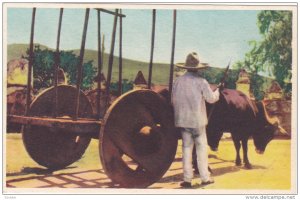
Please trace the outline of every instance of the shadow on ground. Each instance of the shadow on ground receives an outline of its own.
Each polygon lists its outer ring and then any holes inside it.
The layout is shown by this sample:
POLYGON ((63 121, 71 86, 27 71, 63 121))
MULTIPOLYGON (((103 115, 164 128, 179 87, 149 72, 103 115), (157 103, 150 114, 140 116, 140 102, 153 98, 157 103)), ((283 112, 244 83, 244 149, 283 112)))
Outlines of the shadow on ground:
MULTIPOLYGON (((35 188, 49 188, 53 187, 62 188, 66 188, 70 187, 75 188, 99 188, 106 187, 114 188, 114 184, 108 179, 102 170, 89 170, 71 173, 63 173, 54 175, 51 171, 40 168, 29 168, 31 169, 27 168, 21 172, 23 175, 27 170, 29 174, 36 174, 42 176, 36 176, 36 175, 23 178, 18 178, 10 180, 6 182, 7 187, 22 187, 22 181, 23 182, 30 182, 34 181, 35 188)), ((27 187, 25 185, 23 187, 27 187)))
MULTIPOLYGON (((5 174, 12 179, 6 181, 7 187, 16 188, 14 187, 21 188, 29 187, 34 188, 54 188, 52 187, 61 188, 117 188, 106 175, 102 169, 93 170, 87 170, 76 172, 65 172, 65 170, 71 170, 77 168, 72 166, 65 168, 63 172, 55 171, 44 168, 34 167, 25 167, 19 172, 5 174)), ((248 170, 242 166, 235 166, 234 160, 225 160, 214 155, 210 155, 210 158, 214 158, 214 162, 210 162, 210 166, 212 170, 212 174, 214 177, 223 175, 225 174, 237 172, 241 170, 248 170), (223 163, 228 163, 223 167, 218 165, 223 163)), ((164 177, 160 179, 157 183, 160 184, 170 184, 176 186, 182 181, 183 173, 181 165, 181 158, 176 158, 173 163, 175 167, 169 169, 170 174, 169 176, 167 172, 164 177)), ((252 165, 252 169, 266 169, 265 167, 257 165, 252 165)), ((150 188, 163 188, 163 186, 155 186, 150 188)), ((198 174, 194 177, 199 178, 198 174)), ((201 187, 200 185, 196 187, 201 187)))
MULTIPOLYGON (((32 174, 41 175, 49 175, 54 174, 52 173, 58 170, 52 170, 44 168, 36 167, 26 167, 24 168, 19 172, 7 173, 7 177, 14 176, 19 176, 32 174)), ((77 167, 68 167, 64 169, 70 169, 75 168, 77 167)))

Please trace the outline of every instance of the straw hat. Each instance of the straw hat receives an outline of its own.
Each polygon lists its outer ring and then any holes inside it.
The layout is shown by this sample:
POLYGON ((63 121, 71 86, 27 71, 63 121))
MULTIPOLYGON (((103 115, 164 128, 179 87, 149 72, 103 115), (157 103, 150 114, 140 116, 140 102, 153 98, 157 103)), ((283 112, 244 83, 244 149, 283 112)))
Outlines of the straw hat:
POLYGON ((189 70, 199 70, 205 68, 209 67, 208 66, 208 63, 200 63, 200 61, 197 53, 193 52, 187 55, 185 63, 179 63, 175 64, 177 67, 189 70))

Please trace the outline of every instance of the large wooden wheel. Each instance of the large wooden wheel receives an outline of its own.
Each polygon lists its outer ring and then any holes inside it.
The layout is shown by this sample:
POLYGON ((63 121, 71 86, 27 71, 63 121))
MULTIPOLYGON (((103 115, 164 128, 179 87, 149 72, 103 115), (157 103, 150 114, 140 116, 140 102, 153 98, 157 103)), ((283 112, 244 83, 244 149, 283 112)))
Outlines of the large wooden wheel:
MULTIPOLYGON (((78 136, 80 135, 67 130, 42 126, 24 125, 23 130, 23 141, 26 149, 29 154, 38 164, 51 169, 58 169, 63 168, 71 164, 81 158, 89 144, 91 139, 90 137, 78 136)), ((57 115, 58 117, 69 118, 74 115, 77 90, 74 86, 60 85, 58 88, 58 104, 57 115)), ((29 116, 52 117, 54 106, 55 91, 53 87, 48 89, 47 89, 37 96, 30 106, 29 116)), ((86 118, 92 117, 92 108, 88 100, 82 92, 80 96, 79 113, 79 117, 86 118)))
POLYGON ((132 188, 141 188, 146 187, 158 181, 165 173, 169 168, 175 157, 177 146, 177 137, 174 126, 171 106, 167 102, 161 95, 149 90, 136 90, 120 96, 109 108, 105 115, 99 138, 99 148, 102 165, 106 173, 113 182, 121 187, 132 188))

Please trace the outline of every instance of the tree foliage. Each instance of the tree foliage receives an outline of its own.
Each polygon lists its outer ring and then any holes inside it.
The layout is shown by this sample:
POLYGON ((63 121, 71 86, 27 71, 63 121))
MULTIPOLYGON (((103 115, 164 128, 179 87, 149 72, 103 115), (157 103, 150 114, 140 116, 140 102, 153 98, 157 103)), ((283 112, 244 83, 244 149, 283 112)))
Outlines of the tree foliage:
MULTIPOLYGON (((34 87, 38 90, 42 88, 47 88, 53 85, 55 58, 55 53, 53 50, 45 49, 41 49, 39 45, 36 45, 34 49, 33 75, 34 79, 34 87)), ((62 68, 66 74, 68 82, 68 84, 75 85, 77 80, 77 66, 80 58, 71 51, 60 51, 60 68, 62 68)), ((83 64, 83 78, 81 88, 84 89, 88 89, 92 87, 93 79, 96 74, 96 70, 97 69, 93 68, 92 61, 89 61, 83 64)), ((29 57, 29 50, 27 50, 27 60, 29 57)))
MULTIPOLYGON (((122 79, 122 93, 125 93, 133 89, 133 81, 129 81, 128 79, 122 79)), ((119 86, 119 83, 117 82, 112 82, 110 86, 110 91, 114 93, 115 94, 117 94, 119 86)))
POLYGON ((263 50, 263 64, 269 63, 275 67, 273 71, 274 75, 281 86, 285 87, 284 80, 290 79, 290 72, 292 68, 292 11, 262 11, 258 16, 258 25, 260 33, 264 35, 264 39, 261 43, 261 47, 263 50))
MULTIPOLYGON (((225 75, 225 69, 223 70, 215 70, 207 69, 209 70, 205 70, 198 72, 199 75, 204 78, 211 84, 219 84, 222 80, 225 75)), ((239 74, 237 70, 229 70, 227 73, 225 80, 225 87, 231 89, 235 89, 236 87, 236 82, 238 78, 238 74, 239 74)))
MULTIPOLYGON (((251 50, 245 55, 244 61, 241 61, 235 64, 235 68, 239 68, 243 67, 249 70, 256 75, 260 72, 262 72, 271 76, 274 76, 276 80, 287 93, 290 89, 288 82, 290 82, 291 77, 292 61, 292 11, 264 10, 259 13, 258 16, 257 23, 260 33, 263 37, 261 41, 250 41, 249 44, 251 46, 251 50)), ((261 80, 256 80, 257 76, 256 76, 251 80, 254 81, 253 85, 259 87, 260 83, 258 82, 261 80)))

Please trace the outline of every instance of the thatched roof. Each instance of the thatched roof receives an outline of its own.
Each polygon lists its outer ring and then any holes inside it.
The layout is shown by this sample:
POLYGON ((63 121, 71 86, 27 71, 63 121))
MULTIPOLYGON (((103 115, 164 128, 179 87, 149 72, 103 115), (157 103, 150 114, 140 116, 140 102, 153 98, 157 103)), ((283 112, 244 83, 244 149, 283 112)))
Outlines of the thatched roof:
MULTIPOLYGON (((103 73, 101 73, 100 77, 101 75, 101 82, 106 82, 106 79, 103 73)), ((95 78, 94 76, 94 81, 97 82, 99 81, 99 76, 98 74, 95 78)))
POLYGON ((134 84, 137 85, 143 85, 141 84, 147 85, 147 81, 146 81, 144 76, 142 72, 140 71, 139 70, 134 81, 134 84))
POLYGON ((272 85, 270 87, 268 91, 270 93, 277 93, 280 92, 278 93, 282 92, 282 89, 277 81, 272 81, 272 85))

